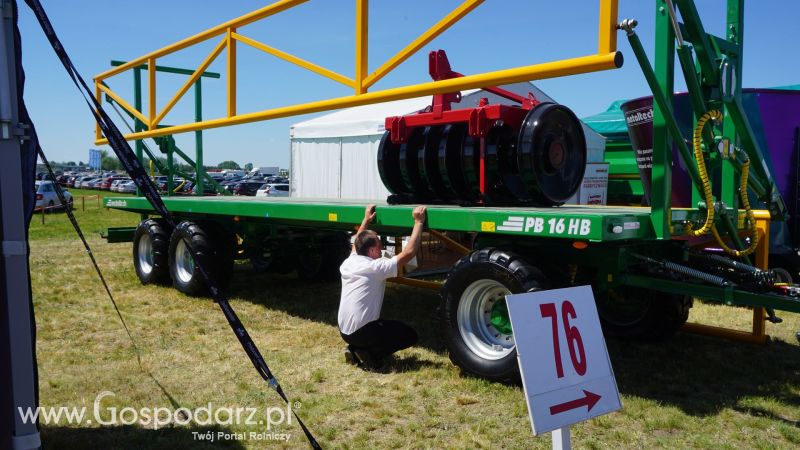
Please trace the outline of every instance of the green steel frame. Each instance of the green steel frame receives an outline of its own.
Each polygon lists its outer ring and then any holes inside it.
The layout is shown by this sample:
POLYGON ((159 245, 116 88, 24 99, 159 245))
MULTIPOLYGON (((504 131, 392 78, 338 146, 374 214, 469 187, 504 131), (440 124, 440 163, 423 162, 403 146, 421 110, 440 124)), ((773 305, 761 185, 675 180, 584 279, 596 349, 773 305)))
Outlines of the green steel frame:
MULTIPOLYGON (((741 101, 742 48, 744 0, 727 0, 727 36, 723 38, 706 33, 693 0, 673 0, 679 11, 671 12, 672 2, 668 0, 656 0, 656 48, 654 69, 650 64, 638 36, 631 31, 628 35, 633 52, 653 93, 654 99, 652 193, 651 206, 658 239, 671 239, 673 235, 670 230, 672 145, 676 145, 688 169, 695 191, 692 199, 698 204, 702 184, 693 156, 682 135, 672 109, 673 99, 676 53, 686 83, 696 119, 711 109, 721 109, 724 115, 720 137, 727 138, 733 145, 743 148, 752 163, 748 186, 770 211, 774 220, 782 220, 786 215, 785 205, 767 165, 768 157, 760 147, 748 122, 741 101), (680 38, 676 49, 676 32, 670 16, 680 11, 684 24, 677 24, 680 38)), ((722 170, 714 196, 729 208, 737 208, 738 175, 743 163, 741 156, 724 159, 716 152, 715 136, 708 132, 704 136, 704 149, 711 173, 722 170)), ((720 214, 719 219, 721 225, 740 248, 736 227, 731 218, 737 215, 733 214, 720 214)))
MULTIPOLYGON (((145 152, 150 159, 158 164, 159 171, 166 171, 168 177, 167 196, 172 195, 174 176, 177 172, 173 169, 175 152, 187 163, 195 167, 195 181, 197 185, 197 196, 203 196, 205 181, 210 181, 220 193, 224 193, 213 179, 207 176, 203 162, 203 139, 202 130, 196 130, 195 135, 195 156, 194 161, 176 146, 173 136, 155 139, 161 149, 167 156, 167 168, 161 167, 154 155, 148 151, 142 140, 135 140, 135 152, 138 159, 142 162, 145 152)), ((220 79, 220 73, 204 71, 194 83, 194 93, 195 121, 202 121, 202 78, 220 79)), ((143 64, 133 68, 134 96, 134 108, 139 111, 143 111, 142 71, 148 71, 148 64, 143 64)), ((156 65, 155 71, 159 72, 190 76, 194 74, 192 70, 160 65, 156 65)), ((138 132, 146 130, 146 125, 127 111, 126 112, 134 121, 134 131, 138 132)), ((115 67, 125 65, 125 61, 112 60, 111 65, 115 67)), ((108 102, 113 102, 112 97, 107 97, 108 102)), ((186 178, 186 174, 179 174, 186 178)), ((137 190, 137 195, 141 194, 137 190)))

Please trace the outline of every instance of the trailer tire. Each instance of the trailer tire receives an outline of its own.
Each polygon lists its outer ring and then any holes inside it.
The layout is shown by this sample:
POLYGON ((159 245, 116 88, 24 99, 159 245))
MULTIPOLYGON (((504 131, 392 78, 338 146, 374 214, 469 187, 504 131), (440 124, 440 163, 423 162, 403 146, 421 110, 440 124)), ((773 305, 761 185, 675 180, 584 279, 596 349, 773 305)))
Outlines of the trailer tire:
POLYGON ((494 248, 485 248, 473 252, 459 260, 450 271, 441 292, 441 318, 445 341, 451 361, 465 372, 494 381, 513 382, 519 379, 518 364, 503 296, 513 293, 522 293, 545 289, 549 286, 542 272, 514 253, 494 248))
POLYGON ((169 267, 174 287, 179 291, 192 296, 198 296, 207 294, 207 287, 190 253, 185 240, 189 241, 193 247, 197 256, 208 272, 208 275, 214 279, 220 287, 225 287, 229 282, 232 274, 234 253, 235 247, 228 234, 211 226, 201 227, 196 223, 185 221, 179 224, 173 232, 170 238, 169 253, 169 267))
POLYGON ((137 276, 142 284, 166 284, 169 280, 170 274, 168 256, 170 239, 168 229, 162 222, 152 219, 148 219, 140 222, 135 230, 132 249, 134 266, 137 276))
POLYGON ((689 312, 693 304, 693 298, 688 295, 671 294, 642 288, 624 287, 618 287, 605 291, 599 292, 595 289, 595 297, 602 328, 605 336, 653 341, 664 340, 674 335, 688 320, 689 312))
POLYGON ((348 236, 344 233, 332 235, 320 240, 319 244, 314 246, 308 250, 305 256, 298 261, 296 270, 299 278, 306 280, 327 281, 335 281, 340 279, 340 274, 339 269, 342 263, 348 256, 351 250, 348 236))

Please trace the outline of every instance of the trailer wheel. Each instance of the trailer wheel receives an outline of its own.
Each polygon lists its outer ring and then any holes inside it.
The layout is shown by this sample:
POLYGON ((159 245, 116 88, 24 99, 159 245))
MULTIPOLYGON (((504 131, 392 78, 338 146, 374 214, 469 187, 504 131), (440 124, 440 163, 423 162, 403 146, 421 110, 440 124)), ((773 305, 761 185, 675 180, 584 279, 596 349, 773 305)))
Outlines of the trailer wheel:
POLYGON ((199 260, 201 260, 209 275, 216 280, 220 287, 226 286, 230 280, 232 273, 234 252, 235 248, 231 239, 228 239, 225 233, 212 227, 201 228, 197 223, 185 221, 179 224, 171 235, 169 249, 169 264, 173 285, 177 290, 188 295, 196 296, 207 293, 207 288, 187 246, 187 240, 191 243, 199 260))
POLYGON ((344 260, 348 257, 351 249, 349 239, 346 233, 341 233, 324 238, 318 244, 308 248, 306 253, 298 260, 296 269, 299 277, 304 280, 335 281, 340 278, 339 268, 344 260))
POLYGON ((542 272, 513 253, 493 248, 485 248, 473 252, 459 260, 449 273, 441 292, 441 317, 445 343, 448 347, 451 361, 466 372, 494 381, 512 381, 518 379, 518 366, 510 322, 504 297, 509 294, 547 289, 547 282, 542 272))
POLYGON ((688 319, 689 311, 693 304, 692 296, 665 293, 647 289, 628 287, 617 287, 601 292, 595 291, 595 298, 602 327, 606 336, 647 340, 660 340, 668 338, 675 334, 688 319))
POLYGON ((169 266, 168 262, 169 242, 169 234, 166 227, 158 220, 148 219, 139 223, 135 231, 133 241, 133 260, 136 273, 142 284, 159 284, 166 283, 169 279, 169 266))

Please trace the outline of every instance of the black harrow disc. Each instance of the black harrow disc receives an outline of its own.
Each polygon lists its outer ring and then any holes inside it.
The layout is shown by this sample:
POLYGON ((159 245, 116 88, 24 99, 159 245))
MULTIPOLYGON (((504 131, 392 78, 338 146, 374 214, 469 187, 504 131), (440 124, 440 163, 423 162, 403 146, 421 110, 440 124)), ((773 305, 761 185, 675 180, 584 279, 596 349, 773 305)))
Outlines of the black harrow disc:
MULTIPOLYGON (((463 202, 470 203, 476 202, 479 198, 478 176, 479 164, 478 158, 472 158, 473 146, 480 144, 467 135, 467 126, 461 123, 447 125, 443 130, 438 151, 438 165, 442 183, 450 195, 463 202)), ((476 156, 479 148, 474 149, 476 156)))
POLYGON ((420 127, 411 130, 405 143, 400 145, 399 158, 400 173, 405 186, 417 201, 424 201, 430 199, 432 195, 428 187, 427 182, 421 175, 418 162, 420 153, 423 153, 425 141, 424 128, 420 127))
POLYGON ((433 193, 435 199, 442 200, 448 200, 453 198, 452 194, 445 186, 441 177, 438 156, 443 127, 439 126, 434 126, 430 127, 426 127, 424 132, 425 136, 425 143, 424 152, 418 153, 420 173, 423 179, 426 180, 429 188, 433 193))
POLYGON ((377 158, 377 163, 380 177, 383 183, 390 192, 397 195, 406 194, 412 193, 407 189, 405 184, 401 175, 399 155, 400 145, 392 142, 390 138, 390 133, 388 130, 382 137, 378 147, 377 158))
MULTIPOLYGON (((466 186, 466 192, 470 195, 468 201, 476 201, 481 199, 480 188, 480 139, 468 135, 466 126, 463 131, 463 138, 461 142, 460 159, 460 170, 454 173, 460 173, 464 178, 466 186)), ((454 175, 451 179, 456 179, 454 175)))
POLYGON ((492 194, 492 202, 529 202, 531 198, 526 185, 520 176, 517 164, 517 133, 508 125, 497 121, 486 137, 486 160, 487 172, 491 174, 493 190, 492 194))
POLYGON ((552 103, 542 103, 530 111, 523 122, 519 135, 517 157, 520 173, 528 189, 529 195, 538 205, 560 205, 575 194, 580 186, 585 172, 587 151, 585 136, 580 122, 571 110, 565 106, 552 103))

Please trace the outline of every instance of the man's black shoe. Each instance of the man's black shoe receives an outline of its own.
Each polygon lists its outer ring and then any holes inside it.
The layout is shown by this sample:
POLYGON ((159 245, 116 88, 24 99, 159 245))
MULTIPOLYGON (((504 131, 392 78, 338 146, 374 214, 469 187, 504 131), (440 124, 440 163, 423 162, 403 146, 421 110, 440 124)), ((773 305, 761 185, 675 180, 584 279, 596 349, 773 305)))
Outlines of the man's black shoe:
POLYGON ((380 368, 383 362, 382 360, 377 360, 372 356, 368 350, 362 349, 354 349, 353 352, 360 362, 360 365, 363 369, 371 371, 380 368))
POLYGON ((348 345, 348 347, 346 348, 344 353, 345 357, 345 362, 348 364, 357 366, 361 366, 362 364, 361 360, 356 355, 352 348, 348 345))

